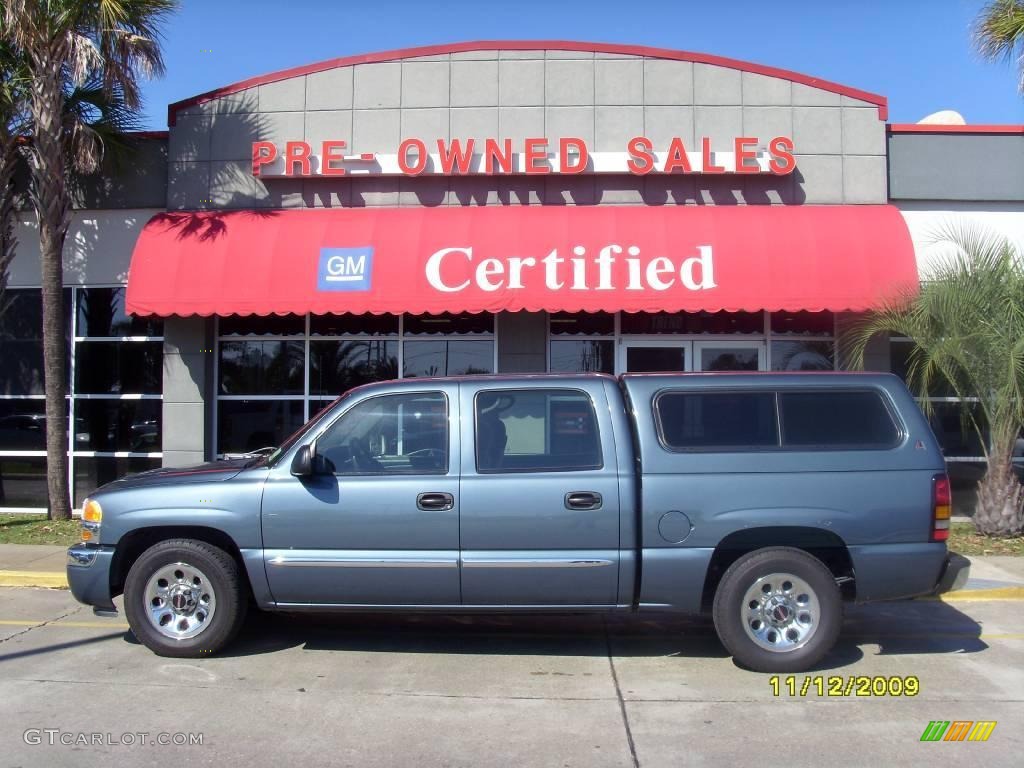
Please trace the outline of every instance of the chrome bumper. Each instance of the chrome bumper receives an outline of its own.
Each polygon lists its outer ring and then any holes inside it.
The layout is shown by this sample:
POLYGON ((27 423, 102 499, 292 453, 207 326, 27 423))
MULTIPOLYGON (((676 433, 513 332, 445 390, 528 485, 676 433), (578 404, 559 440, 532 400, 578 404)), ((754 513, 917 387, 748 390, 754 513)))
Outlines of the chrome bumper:
POLYGON ((90 547, 80 543, 69 548, 67 552, 67 565, 81 567, 88 567, 92 566, 96 559, 99 550, 96 546, 90 547))

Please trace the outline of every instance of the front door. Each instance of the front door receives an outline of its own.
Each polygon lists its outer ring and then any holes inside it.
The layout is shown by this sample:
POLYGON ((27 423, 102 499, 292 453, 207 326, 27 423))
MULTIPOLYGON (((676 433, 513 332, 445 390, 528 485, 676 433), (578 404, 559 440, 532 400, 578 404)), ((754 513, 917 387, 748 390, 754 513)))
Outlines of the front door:
POLYGON ((727 339, 701 341, 657 339, 653 340, 624 340, 620 348, 619 371, 627 373, 703 372, 712 371, 756 371, 765 369, 765 343, 761 341, 746 341, 727 339))
POLYGON ((701 371, 756 371, 765 369, 765 342, 721 340, 695 341, 693 351, 694 370, 701 371))
POLYGON ((458 386, 441 384, 427 391, 383 394, 364 399, 344 411, 316 440, 316 453, 328 461, 332 472, 302 479, 292 476, 287 465, 274 468, 264 490, 262 521, 266 571, 274 600, 279 603, 369 605, 459 605, 459 434, 449 427, 449 415, 459 411, 458 386))
POLYGON ((626 373, 651 373, 682 372, 691 370, 692 342, 663 340, 624 341, 620 348, 620 360, 619 371, 626 373))
POLYGON ((554 379, 549 387, 524 389, 497 385, 477 391, 479 385, 464 383, 462 394, 462 450, 461 513, 462 591, 464 605, 555 606, 616 604, 618 580, 620 529, 616 454, 613 436, 599 431, 596 414, 609 412, 602 379, 561 388, 554 379))

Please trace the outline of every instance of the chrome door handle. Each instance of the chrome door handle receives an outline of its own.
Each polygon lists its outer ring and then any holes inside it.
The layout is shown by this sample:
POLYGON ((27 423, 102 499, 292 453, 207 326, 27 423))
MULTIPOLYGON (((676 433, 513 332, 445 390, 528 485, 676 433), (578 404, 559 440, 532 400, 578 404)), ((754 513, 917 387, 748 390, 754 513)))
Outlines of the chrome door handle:
POLYGON ((454 497, 451 493, 435 492, 420 493, 417 497, 417 508, 424 511, 447 511, 453 509, 454 505, 454 497))
POLYGON ((584 510, 593 510, 600 509, 603 501, 601 494, 594 492, 570 492, 565 495, 565 507, 569 509, 584 510))

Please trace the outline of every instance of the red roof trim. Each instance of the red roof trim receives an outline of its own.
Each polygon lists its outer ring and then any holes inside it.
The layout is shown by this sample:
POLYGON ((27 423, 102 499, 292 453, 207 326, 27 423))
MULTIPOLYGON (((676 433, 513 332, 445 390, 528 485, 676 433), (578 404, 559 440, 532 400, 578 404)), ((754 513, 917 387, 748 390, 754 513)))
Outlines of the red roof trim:
POLYGON ((920 124, 890 124, 887 129, 891 133, 939 133, 992 134, 1024 134, 1024 125, 998 124, 954 125, 920 124))
POLYGON ((248 89, 256 86, 345 66, 481 50, 556 50, 619 54, 709 64, 788 80, 871 103, 877 106, 880 120, 887 120, 887 99, 883 96, 814 77, 779 68, 708 54, 626 44, 543 40, 494 41, 489 40, 417 47, 343 57, 279 71, 238 82, 168 105, 168 126, 175 125, 177 112, 184 108, 248 89))

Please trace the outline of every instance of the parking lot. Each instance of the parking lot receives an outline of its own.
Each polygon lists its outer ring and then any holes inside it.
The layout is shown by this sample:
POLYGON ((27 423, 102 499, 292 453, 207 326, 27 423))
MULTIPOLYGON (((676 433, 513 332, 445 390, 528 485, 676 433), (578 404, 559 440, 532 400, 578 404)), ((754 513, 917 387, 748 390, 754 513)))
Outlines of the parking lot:
POLYGON ((792 697, 784 675, 776 697, 769 676, 738 669, 724 653, 708 624, 622 618, 546 617, 251 616, 240 640, 221 656, 197 660, 162 659, 136 643, 121 619, 99 619, 61 590, 2 588, 0 594, 0 762, 6 766, 48 765, 403 765, 656 766, 767 762, 794 765, 986 764, 1017 765, 1024 742, 1024 613, 1018 600, 902 602, 849 609, 841 642, 820 670, 795 677, 792 697), (920 737, 931 720, 997 721, 989 741, 921 743, 920 737), (856 697, 856 676, 918 678, 918 696, 856 697), (202 744, 152 745, 159 734, 201 734, 202 744), (818 696, 818 674, 826 691, 838 681, 855 695, 818 696))

